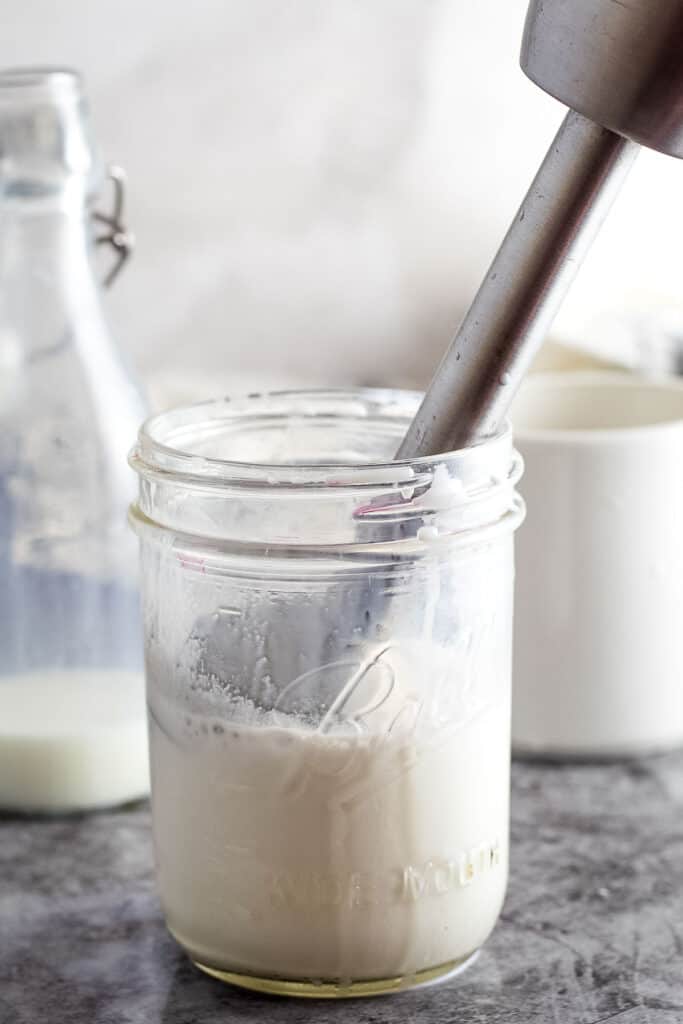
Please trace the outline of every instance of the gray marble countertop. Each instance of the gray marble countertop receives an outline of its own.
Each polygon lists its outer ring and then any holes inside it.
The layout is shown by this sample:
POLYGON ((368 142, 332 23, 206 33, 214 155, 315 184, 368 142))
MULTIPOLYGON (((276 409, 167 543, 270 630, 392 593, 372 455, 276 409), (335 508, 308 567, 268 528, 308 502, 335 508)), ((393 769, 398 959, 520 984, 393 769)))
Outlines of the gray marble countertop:
POLYGON ((348 1020, 355 1024, 488 1022, 557 1022, 561 1024, 660 1024, 683 1021, 683 753, 618 765, 565 767, 517 762, 513 774, 511 879, 500 923, 477 961, 459 979, 398 996, 344 1002, 294 1001, 246 994, 200 974, 166 933, 155 894, 147 805, 71 819, 0 819, 0 1021, 4 1024, 196 1024, 227 1022, 286 1024, 348 1020))

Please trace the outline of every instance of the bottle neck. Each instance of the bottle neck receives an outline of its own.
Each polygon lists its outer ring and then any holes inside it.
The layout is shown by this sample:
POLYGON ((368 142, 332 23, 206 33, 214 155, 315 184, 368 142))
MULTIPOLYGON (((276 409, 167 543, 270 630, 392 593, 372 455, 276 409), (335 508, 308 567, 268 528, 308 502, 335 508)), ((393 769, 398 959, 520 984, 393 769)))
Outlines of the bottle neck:
POLYGON ((64 344, 67 338, 71 341, 78 324, 101 316, 99 289, 94 267, 91 225, 83 207, 51 205, 28 209, 22 202, 0 205, 0 321, 9 336, 6 343, 19 346, 25 355, 52 349, 56 343, 64 344))
POLYGON ((56 335, 67 337, 84 318, 96 316, 99 304, 98 291, 92 264, 91 226, 87 214, 89 202, 100 186, 101 168, 90 137, 89 120, 80 78, 73 71, 51 68, 28 68, 0 72, 0 315, 5 343, 33 352, 53 347, 56 335))
MULTIPOLYGON (((14 273, 28 260, 41 269, 51 267, 56 273, 68 266, 68 258, 89 262, 93 247, 93 228, 90 215, 84 204, 83 194, 78 198, 73 194, 68 197, 60 197, 50 203, 18 202, 0 202, 0 248, 2 252, 5 272, 14 273)), ((41 283, 32 274, 34 287, 41 283)))
POLYGON ((29 68, 0 72, 0 199, 3 203, 26 202, 35 205, 77 204, 99 192, 102 181, 102 166, 91 138, 88 113, 80 77, 73 71, 51 68, 29 68))
POLYGON ((0 368, 15 421, 26 420, 25 436, 31 436, 36 423, 81 425, 75 429, 83 445, 97 445, 117 492, 122 494, 130 479, 124 457, 143 414, 142 404, 119 353, 111 341, 101 301, 101 289, 94 265, 93 222, 89 214, 94 196, 99 192, 101 165, 94 155, 80 79, 72 72, 49 69, 28 69, 0 73, 0 368))
POLYGON ((116 488, 124 494, 132 479, 124 459, 146 410, 118 349, 113 345, 103 309, 100 282, 94 265, 93 224, 84 205, 40 202, 0 203, 0 367, 6 367, 5 380, 27 416, 34 416, 35 406, 80 405, 81 414, 91 418, 90 428, 99 434, 102 450, 110 453, 109 463, 116 488))

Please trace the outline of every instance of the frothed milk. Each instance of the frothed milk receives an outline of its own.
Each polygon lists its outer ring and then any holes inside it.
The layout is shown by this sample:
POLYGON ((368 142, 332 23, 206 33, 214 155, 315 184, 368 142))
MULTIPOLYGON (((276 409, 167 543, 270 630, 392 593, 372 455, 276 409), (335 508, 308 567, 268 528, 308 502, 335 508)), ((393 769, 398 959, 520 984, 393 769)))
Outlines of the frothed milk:
POLYGON ((409 975, 462 960, 481 946, 493 927, 504 897, 508 856, 509 711, 505 687, 493 686, 487 699, 437 722, 420 703, 417 677, 414 695, 401 673, 375 708, 364 694, 365 708, 350 709, 343 722, 308 728, 286 713, 258 712, 245 700, 235 702, 228 716, 188 713, 166 699, 164 681, 150 673, 151 749, 155 842, 162 900, 170 929, 198 963, 227 971, 267 978, 367 980, 409 975))

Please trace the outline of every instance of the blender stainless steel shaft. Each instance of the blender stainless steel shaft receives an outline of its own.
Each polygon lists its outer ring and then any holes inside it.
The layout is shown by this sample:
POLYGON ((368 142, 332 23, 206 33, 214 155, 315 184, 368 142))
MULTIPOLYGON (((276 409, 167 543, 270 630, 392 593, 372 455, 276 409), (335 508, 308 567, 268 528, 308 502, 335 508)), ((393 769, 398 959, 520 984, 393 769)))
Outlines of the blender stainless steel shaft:
POLYGON ((576 273, 628 171, 640 144, 683 159, 683 0, 532 0, 525 23, 521 57, 522 69, 536 84, 571 108, 552 144, 435 376, 396 456, 400 459, 436 454, 467 445, 497 430, 576 273))

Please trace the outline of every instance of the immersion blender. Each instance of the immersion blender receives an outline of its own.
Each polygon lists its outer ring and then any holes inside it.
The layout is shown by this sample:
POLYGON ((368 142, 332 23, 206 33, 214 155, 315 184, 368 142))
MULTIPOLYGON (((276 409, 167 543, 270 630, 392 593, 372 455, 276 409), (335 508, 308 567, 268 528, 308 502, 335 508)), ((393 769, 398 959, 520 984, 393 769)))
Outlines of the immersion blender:
MULTIPOLYGON (((520 66, 537 85, 570 107, 471 305, 447 351, 395 456, 397 460, 420 458, 456 450, 495 434, 502 424, 518 388, 632 164, 640 145, 683 159, 683 0, 531 0, 524 28, 520 66)), ((387 599, 371 592, 362 610, 376 619, 386 615, 387 599)), ((364 671, 351 678, 342 695, 348 700, 364 671)), ((366 671, 376 656, 365 662, 366 671)))
POLYGON ((521 55, 521 68, 536 84, 571 108, 562 124, 430 386, 395 458, 402 459, 433 455, 463 447, 496 432, 575 275, 626 176, 640 145, 683 159, 683 0, 531 0, 525 24, 521 55))

